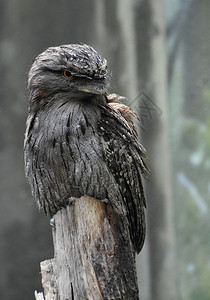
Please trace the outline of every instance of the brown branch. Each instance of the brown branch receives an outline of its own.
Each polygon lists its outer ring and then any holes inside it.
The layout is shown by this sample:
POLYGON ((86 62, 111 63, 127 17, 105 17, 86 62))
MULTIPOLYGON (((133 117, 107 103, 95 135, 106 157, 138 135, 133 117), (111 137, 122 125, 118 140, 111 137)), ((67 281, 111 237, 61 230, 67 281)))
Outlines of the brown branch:
POLYGON ((127 225, 126 218, 120 218, 112 209, 109 205, 90 197, 82 197, 75 200, 73 204, 64 209, 58 211, 54 218, 53 237, 55 258, 41 263, 42 282, 46 300, 58 299, 62 300, 89 299, 87 300, 114 299, 139 299, 136 273, 135 254, 130 239, 127 225))

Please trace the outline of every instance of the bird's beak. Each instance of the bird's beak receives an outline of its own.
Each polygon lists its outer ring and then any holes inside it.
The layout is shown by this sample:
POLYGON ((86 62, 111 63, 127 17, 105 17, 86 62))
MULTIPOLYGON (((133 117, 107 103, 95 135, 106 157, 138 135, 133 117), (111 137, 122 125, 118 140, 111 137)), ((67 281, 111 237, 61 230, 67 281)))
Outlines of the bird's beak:
POLYGON ((78 88, 81 92, 82 91, 86 93, 95 94, 104 94, 106 91, 106 89, 101 89, 103 88, 99 89, 84 87, 80 87, 78 88))
POLYGON ((105 81, 93 81, 88 84, 78 86, 77 89, 83 92, 91 94, 95 94, 100 95, 104 94, 107 90, 107 82, 105 81))

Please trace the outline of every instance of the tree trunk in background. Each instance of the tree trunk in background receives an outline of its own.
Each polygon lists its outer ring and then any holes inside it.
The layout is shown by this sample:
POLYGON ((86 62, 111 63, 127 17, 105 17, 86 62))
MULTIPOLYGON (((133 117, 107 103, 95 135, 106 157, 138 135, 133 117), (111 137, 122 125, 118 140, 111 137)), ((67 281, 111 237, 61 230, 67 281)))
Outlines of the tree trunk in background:
POLYGON ((145 95, 140 98, 140 107, 139 111, 144 114, 142 118, 144 122, 142 133, 144 144, 147 149, 151 162, 151 169, 152 175, 147 184, 146 189, 148 208, 148 229, 150 270, 151 290, 151 299, 162 300, 173 300, 177 299, 177 294, 175 274, 175 261, 174 250, 175 246, 173 228, 173 213, 170 165, 170 152, 168 130, 169 126, 168 119, 167 78, 167 69, 165 37, 164 10, 164 5, 163 0, 151 1, 144 1, 138 6, 139 18, 137 21, 139 58, 139 76, 140 80, 139 89, 145 91, 145 95), (141 101, 146 101, 149 106, 150 112, 141 107, 145 104, 141 101), (160 117, 159 109, 163 110, 160 117))
POLYGON ((99 0, 97 5, 98 25, 98 40, 102 46, 102 52, 108 60, 110 68, 114 73, 113 77, 116 81, 115 92, 127 96, 134 109, 140 117, 146 113, 147 118, 143 117, 144 127, 140 126, 140 134, 147 149, 151 162, 151 168, 152 174, 146 186, 148 208, 147 222, 147 239, 142 252, 138 257, 137 261, 139 277, 140 297, 145 300, 173 300, 177 299, 175 272, 174 250, 175 244, 173 230, 172 199, 170 173, 170 155, 168 131, 167 74, 167 58, 165 40, 165 30, 163 1, 150 1, 144 0, 136 2, 125 0, 115 2, 114 10, 110 10, 110 1, 99 0), (147 103, 155 109, 150 116, 142 107, 145 96, 137 95, 142 91, 151 96, 154 103, 147 103), (162 115, 158 116, 161 109, 163 111, 162 115))
MULTIPOLYGON (((135 18, 137 17, 135 11, 135 2, 128 0, 117 0, 117 17, 119 28, 118 34, 120 38, 119 49, 119 54, 120 66, 118 76, 120 75, 119 82, 121 93, 127 97, 131 104, 138 94, 138 68, 137 70, 138 60, 137 41, 138 37, 136 33, 135 26, 135 18)), ((139 284, 140 294, 140 299, 149 300, 150 298, 149 270, 148 251, 147 244, 145 244, 143 249, 145 250, 137 256, 137 268, 139 284)))

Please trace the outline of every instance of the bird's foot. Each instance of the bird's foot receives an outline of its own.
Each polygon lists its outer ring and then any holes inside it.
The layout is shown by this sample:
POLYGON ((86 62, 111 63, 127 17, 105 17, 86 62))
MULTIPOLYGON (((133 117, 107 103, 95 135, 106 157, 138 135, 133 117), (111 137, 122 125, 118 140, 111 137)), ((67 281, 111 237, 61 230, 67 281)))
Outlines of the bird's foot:
POLYGON ((50 222, 50 226, 54 227, 55 225, 55 220, 53 216, 52 219, 51 217, 49 224, 50 222))
POLYGON ((67 199, 67 205, 72 205, 77 198, 73 197, 71 197, 67 199))
POLYGON ((101 200, 103 203, 109 204, 111 202, 106 198, 101 200))

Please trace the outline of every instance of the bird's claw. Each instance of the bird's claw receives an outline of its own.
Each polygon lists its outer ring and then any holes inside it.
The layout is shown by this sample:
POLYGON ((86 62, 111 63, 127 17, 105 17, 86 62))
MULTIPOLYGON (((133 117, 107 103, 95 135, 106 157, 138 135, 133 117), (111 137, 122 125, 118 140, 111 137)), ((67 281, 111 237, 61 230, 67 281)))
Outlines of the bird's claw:
POLYGON ((49 224, 50 222, 50 226, 54 227, 55 225, 55 220, 53 216, 52 219, 51 217, 49 224))
POLYGON ((106 198, 101 200, 103 203, 109 204, 109 200, 106 198))
POLYGON ((67 205, 72 205, 77 198, 73 197, 69 197, 71 198, 68 198, 67 203, 67 205))

